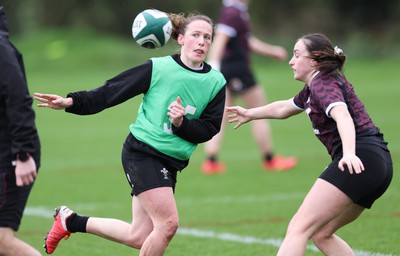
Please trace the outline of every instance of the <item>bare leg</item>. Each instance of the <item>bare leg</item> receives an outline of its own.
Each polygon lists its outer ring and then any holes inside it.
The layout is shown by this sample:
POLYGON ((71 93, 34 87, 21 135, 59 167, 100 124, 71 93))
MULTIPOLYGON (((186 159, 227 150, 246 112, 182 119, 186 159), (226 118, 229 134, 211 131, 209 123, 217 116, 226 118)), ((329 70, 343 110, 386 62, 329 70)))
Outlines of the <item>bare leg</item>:
MULTIPOLYGON (((356 218, 362 211, 354 206, 350 198, 333 185, 322 179, 317 179, 317 180, 307 195, 299 209, 290 222, 285 238, 278 252, 278 256, 304 256, 308 240, 312 237, 319 231, 323 232, 325 226, 328 226, 329 223, 335 223, 334 219, 343 220, 336 223, 341 223, 336 227, 342 226, 356 218), (340 216, 349 216, 349 218, 339 217, 340 216)), ((341 251, 341 256, 354 255, 351 250, 344 241, 340 241, 334 236, 334 244, 342 247, 335 249, 335 253, 341 251)), ((330 248, 328 245, 321 243, 324 248, 330 248)))
MULTIPOLYGON (((271 129, 268 120, 254 120, 252 123, 252 131, 253 137, 256 143, 263 155, 263 156, 268 153, 271 153, 273 148, 272 143, 271 129)), ((247 90, 242 96, 242 99, 245 104, 247 108, 252 108, 262 106, 267 104, 265 96, 265 92, 261 86, 257 85, 247 90)))
POLYGON ((349 208, 337 217, 325 225, 313 235, 312 240, 315 245, 327 256, 342 255, 354 255, 350 247, 346 242, 336 235, 334 234, 337 230, 346 225, 350 223, 359 217, 364 210, 364 208, 356 204, 352 204, 349 208))
POLYGON ((24 256, 41 256, 41 254, 34 248, 28 244, 21 240, 15 237, 15 232, 10 228, 6 228, 2 227, 1 229, 0 227, 0 255, 24 256))
POLYGON ((90 217, 87 224, 87 232, 104 238, 130 246, 134 248, 140 249, 140 256, 161 256, 164 252, 175 234, 178 227, 178 214, 173 192, 171 187, 162 187, 149 190, 142 193, 132 199, 132 211, 133 219, 131 224, 116 219, 100 218, 90 217))
POLYGON ((87 225, 87 232, 95 235, 100 236, 109 240, 121 243, 132 247, 138 249, 140 249, 144 241, 153 229, 153 225, 149 215, 145 212, 136 196, 132 196, 132 224, 116 219, 105 218, 89 217, 87 225))
POLYGON ((138 195, 139 200, 143 208, 148 214, 153 222, 154 228, 153 230, 144 242, 140 252, 140 256, 162 256, 168 245, 176 233, 179 221, 175 199, 173 193, 172 188, 168 187, 163 187, 150 190, 142 193, 138 195))

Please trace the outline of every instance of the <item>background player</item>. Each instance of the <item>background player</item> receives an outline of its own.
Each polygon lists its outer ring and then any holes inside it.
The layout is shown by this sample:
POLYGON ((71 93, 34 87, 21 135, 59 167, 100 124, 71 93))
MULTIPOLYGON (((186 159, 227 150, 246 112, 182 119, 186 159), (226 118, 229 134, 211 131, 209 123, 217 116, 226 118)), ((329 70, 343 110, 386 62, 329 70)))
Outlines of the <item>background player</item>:
MULTIPOLYGON (((254 107, 261 106, 266 104, 265 93, 263 89, 257 82, 250 66, 251 59, 250 58, 252 52, 282 60, 287 59, 287 52, 283 47, 269 44, 263 42, 251 34, 249 13, 247 12, 249 0, 223 0, 224 5, 220 13, 217 26, 217 33, 208 57, 208 62, 216 69, 221 71, 227 80, 226 105, 228 106, 232 105, 234 96, 240 96, 244 103, 248 107, 254 107)), ((263 157, 263 168, 268 171, 277 171, 288 170, 296 166, 297 162, 296 157, 286 157, 275 155, 273 151, 273 146, 270 126, 266 120, 257 120, 252 123, 252 131, 253 137, 263 157)), ((227 121, 224 116, 223 125, 220 132, 204 145, 205 153, 207 158, 202 165, 202 170, 204 174, 210 174, 221 173, 225 171, 226 167, 224 163, 218 160, 218 155, 221 145, 224 133, 224 126, 227 121)))

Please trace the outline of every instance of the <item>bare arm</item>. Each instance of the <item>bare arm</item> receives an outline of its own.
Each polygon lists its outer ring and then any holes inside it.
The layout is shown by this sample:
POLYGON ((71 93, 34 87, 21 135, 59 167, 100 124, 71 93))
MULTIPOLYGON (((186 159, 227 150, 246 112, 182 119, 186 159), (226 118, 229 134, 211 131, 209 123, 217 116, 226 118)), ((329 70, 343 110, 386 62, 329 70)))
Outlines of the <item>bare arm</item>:
POLYGON ((208 63, 215 69, 219 70, 220 68, 220 64, 222 60, 224 51, 229 40, 229 36, 226 34, 222 32, 217 32, 215 36, 214 40, 209 51, 208 58, 208 63))
POLYGON ((339 105, 332 108, 330 112, 330 116, 336 121, 340 137, 342 142, 343 156, 339 163, 339 167, 343 172, 346 164, 351 174, 354 172, 358 174, 365 170, 362 162, 356 155, 356 144, 355 146, 356 139, 356 135, 353 120, 346 106, 339 105))
POLYGON ((262 55, 267 56, 273 57, 279 60, 285 60, 287 57, 287 52, 283 47, 266 43, 260 40, 254 36, 249 37, 249 44, 250 48, 252 51, 262 55))
POLYGON ((302 111, 295 108, 292 104, 292 100, 291 99, 287 100, 283 100, 274 102, 260 107, 247 109, 243 108, 239 106, 226 107, 226 111, 230 113, 228 116, 229 120, 228 123, 233 123, 237 122, 235 129, 248 122, 252 120, 261 119, 285 119, 294 115, 301 113, 302 111))

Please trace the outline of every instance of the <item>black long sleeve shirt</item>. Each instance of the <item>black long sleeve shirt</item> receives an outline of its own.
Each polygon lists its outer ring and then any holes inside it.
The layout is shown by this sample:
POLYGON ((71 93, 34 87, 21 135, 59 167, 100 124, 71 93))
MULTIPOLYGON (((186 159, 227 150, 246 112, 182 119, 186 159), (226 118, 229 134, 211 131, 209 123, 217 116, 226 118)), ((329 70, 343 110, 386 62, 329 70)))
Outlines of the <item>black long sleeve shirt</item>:
POLYGON ((35 114, 32 105, 33 100, 29 93, 25 73, 22 55, 9 40, 7 24, 2 5, 0 8, 0 172, 6 169, 13 168, 12 161, 16 160, 16 154, 21 153, 31 153, 35 160, 38 169, 40 165, 40 143, 35 123, 35 114))
MULTIPOLYGON (((68 112, 83 115, 95 114, 105 109, 122 103, 138 95, 146 93, 150 87, 152 71, 152 60, 149 61, 125 71, 111 79, 106 81, 104 85, 88 91, 82 91, 70 93, 66 96, 73 98, 73 105, 65 110, 68 112)), ((199 119, 185 119, 180 127, 172 127, 174 134, 192 143, 201 143, 210 140, 213 136, 219 132, 223 115, 225 100, 225 85, 214 98, 209 103, 199 119)), ((181 66, 193 72, 201 72, 205 73, 209 72, 211 68, 207 63, 202 70, 193 70, 185 66, 180 60, 179 55, 173 55, 173 59, 181 66)))

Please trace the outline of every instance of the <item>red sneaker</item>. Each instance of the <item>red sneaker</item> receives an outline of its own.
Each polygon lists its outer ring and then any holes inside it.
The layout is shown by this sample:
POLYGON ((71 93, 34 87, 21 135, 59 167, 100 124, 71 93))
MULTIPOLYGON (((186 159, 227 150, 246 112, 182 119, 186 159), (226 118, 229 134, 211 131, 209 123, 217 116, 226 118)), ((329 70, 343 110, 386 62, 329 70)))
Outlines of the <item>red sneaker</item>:
POLYGON ((263 166, 264 170, 269 171, 285 171, 289 170, 293 168, 297 165, 297 161, 295 157, 290 157, 274 156, 272 160, 270 161, 264 161, 263 166))
POLYGON ((225 172, 226 171, 226 167, 224 163, 220 162, 211 161, 209 160, 205 160, 202 165, 202 170, 203 174, 208 175, 217 174, 221 174, 225 172))
POLYGON ((53 224, 53 225, 45 238, 45 243, 44 247, 47 254, 51 254, 55 251, 57 247, 59 242, 64 238, 66 240, 68 239, 71 233, 67 229, 66 225, 66 221, 74 212, 65 206, 62 206, 55 209, 55 212, 53 216, 55 220, 53 224))

